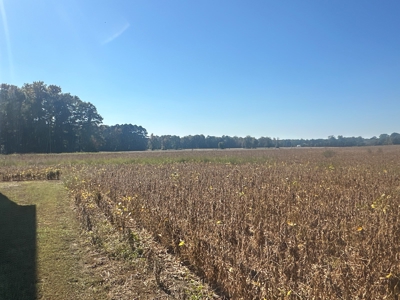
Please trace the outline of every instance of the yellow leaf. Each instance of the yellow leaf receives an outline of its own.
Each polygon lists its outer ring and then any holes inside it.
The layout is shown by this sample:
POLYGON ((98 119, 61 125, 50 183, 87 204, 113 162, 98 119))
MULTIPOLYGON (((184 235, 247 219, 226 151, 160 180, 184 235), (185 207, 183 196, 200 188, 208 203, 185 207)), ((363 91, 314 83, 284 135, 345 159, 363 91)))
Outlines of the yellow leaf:
POLYGON ((182 239, 179 244, 180 247, 185 245, 185 243, 182 239))
POLYGON ((289 221, 287 221, 287 224, 290 226, 296 226, 297 224, 293 222, 289 221))
POLYGON ((391 273, 389 273, 389 274, 385 276, 385 277, 389 279, 390 278, 394 275, 391 273))
POLYGON ((255 281, 252 281, 252 284, 256 286, 260 286, 260 283, 255 281))
POLYGON ((291 295, 292 291, 290 289, 287 293, 287 296, 291 295))
POLYGON ((359 232, 363 231, 363 227, 361 226, 359 226, 359 228, 358 226, 356 230, 359 232))
POLYGON ((223 224, 224 223, 220 220, 219 220, 215 223, 219 224, 223 224))

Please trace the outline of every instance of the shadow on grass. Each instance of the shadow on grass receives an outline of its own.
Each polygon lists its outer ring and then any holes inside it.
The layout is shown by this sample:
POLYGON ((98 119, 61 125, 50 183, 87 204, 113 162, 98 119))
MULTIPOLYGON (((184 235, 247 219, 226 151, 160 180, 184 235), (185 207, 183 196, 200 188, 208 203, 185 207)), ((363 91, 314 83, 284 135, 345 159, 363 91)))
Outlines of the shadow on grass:
POLYGON ((0 299, 36 299, 36 205, 26 206, 20 206, 13 202, 4 195, 0 193, 0 299))

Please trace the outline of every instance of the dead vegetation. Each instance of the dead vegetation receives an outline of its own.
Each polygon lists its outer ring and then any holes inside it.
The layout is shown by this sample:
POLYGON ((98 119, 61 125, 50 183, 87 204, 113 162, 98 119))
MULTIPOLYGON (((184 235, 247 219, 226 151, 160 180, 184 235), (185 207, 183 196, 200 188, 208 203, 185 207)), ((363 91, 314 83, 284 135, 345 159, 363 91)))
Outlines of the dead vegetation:
POLYGON ((17 167, 11 166, 13 167, 8 167, 0 169, 0 181, 23 181, 46 180, 59 180, 61 175, 61 171, 56 167, 40 167, 36 166, 32 167, 17 167))
POLYGON ((132 223, 130 227, 123 230, 115 222, 104 206, 98 205, 97 200, 86 193, 75 198, 78 215, 85 231, 84 236, 93 245, 100 259, 96 259, 93 266, 100 273, 103 280, 102 284, 108 291, 109 299, 212 299, 219 298, 195 276, 161 245, 156 242, 148 232, 132 223))
MULTIPOLYGON (((90 221, 91 209, 100 209, 116 228, 129 235, 131 227, 142 228, 151 233, 153 238, 218 290, 219 294, 234 299, 371 299, 397 299, 400 291, 400 243, 400 155, 399 148, 390 148, 372 153, 363 149, 336 149, 334 155, 326 156, 322 150, 304 149, 269 152, 273 158, 262 163, 246 163, 242 164, 185 162, 159 165, 108 165, 83 168, 69 185, 74 192, 83 217, 90 221)), ((266 155, 259 151, 250 152, 246 155, 266 155)))
MULTIPOLYGON (((210 284, 221 297, 236 299, 399 299, 400 289, 400 147, 384 147, 378 148, 253 150, 249 151, 208 151, 126 154, 100 154, 88 155, 89 164, 71 164, 71 155, 67 162, 57 161, 65 182, 75 199, 81 220, 92 243, 104 249, 107 257, 116 261, 129 261, 145 273, 130 273, 127 268, 122 271, 147 283, 150 289, 162 291, 160 295, 173 298, 201 299, 216 297, 187 271, 182 270, 174 257, 210 284)), ((115 271, 110 278, 110 289, 112 279, 129 281, 115 271)), ((122 295, 129 285, 117 284, 122 295)))

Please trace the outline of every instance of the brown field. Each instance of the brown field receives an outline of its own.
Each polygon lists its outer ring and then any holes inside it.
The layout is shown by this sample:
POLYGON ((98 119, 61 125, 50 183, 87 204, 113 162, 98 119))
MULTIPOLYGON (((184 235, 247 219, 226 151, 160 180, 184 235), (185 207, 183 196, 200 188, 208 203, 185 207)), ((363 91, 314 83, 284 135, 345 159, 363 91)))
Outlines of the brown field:
MULTIPOLYGON (((144 228, 155 239, 216 289, 221 297, 239 299, 399 299, 400 289, 400 147, 388 146, 378 148, 280 149, 256 150, 159 152, 78 154, 45 156, 23 156, 13 163, 11 155, 5 158, 0 180, 17 180, 12 176, 33 168, 42 168, 46 174, 60 170, 62 178, 76 200, 81 219, 91 234, 96 235, 97 227, 92 221, 93 211, 100 209, 112 224, 127 236, 132 235, 131 228, 144 228)), ((21 175, 19 180, 29 179, 21 175)))

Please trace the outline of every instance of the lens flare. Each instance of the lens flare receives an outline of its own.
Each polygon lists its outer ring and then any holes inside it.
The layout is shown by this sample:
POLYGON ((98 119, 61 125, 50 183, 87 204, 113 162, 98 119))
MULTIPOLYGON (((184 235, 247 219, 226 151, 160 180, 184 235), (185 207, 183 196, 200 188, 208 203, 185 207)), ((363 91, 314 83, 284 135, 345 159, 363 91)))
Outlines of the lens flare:
MULTIPOLYGON (((11 45, 9 35, 8 25, 7 20, 6 13, 3 0, 0 0, 0 13, 2 21, 3 28, 5 37, 5 41, 7 50, 8 61, 8 65, 10 80, 13 81, 14 77, 13 63, 11 45)), ((1 78, 2 75, 0 70, 0 82, 2 81, 1 78)), ((1 68, 2 71, 5 68, 1 68)))

